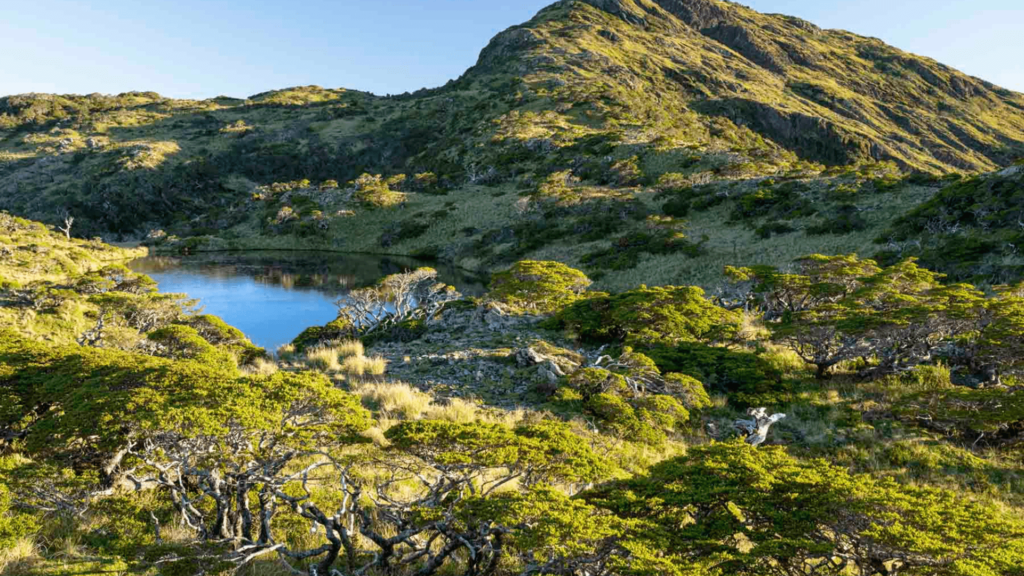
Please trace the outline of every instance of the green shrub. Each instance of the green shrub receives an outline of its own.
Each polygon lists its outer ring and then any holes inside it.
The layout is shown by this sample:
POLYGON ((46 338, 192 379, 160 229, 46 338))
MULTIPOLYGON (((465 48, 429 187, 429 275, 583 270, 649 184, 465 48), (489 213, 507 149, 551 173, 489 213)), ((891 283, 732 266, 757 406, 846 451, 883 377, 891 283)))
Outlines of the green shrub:
POLYGON ((695 378, 686 374, 674 373, 669 373, 664 376, 667 389, 670 395, 680 398, 684 406, 691 410, 698 410, 711 407, 712 403, 703 383, 695 378))
POLYGON ((619 560, 618 569, 635 576, 706 574, 754 575, 769 574, 840 576, 854 570, 860 574, 881 574, 897 564, 909 574, 1012 575, 1024 564, 1024 523, 993 505, 975 502, 956 493, 932 488, 900 485, 889 479, 877 480, 866 474, 853 474, 822 459, 803 461, 789 455, 783 447, 765 446, 754 448, 736 441, 691 447, 686 455, 659 463, 646 474, 603 485, 580 496, 581 500, 633 523, 624 547, 632 553, 619 560), (742 548, 733 539, 743 534, 742 548))
POLYGON ((682 195, 677 195, 665 203, 662 208, 663 213, 668 216, 676 218, 684 218, 689 215, 691 208, 691 203, 690 199, 682 195))
POLYGON ((759 238, 768 239, 775 235, 781 235, 795 232, 796 230, 789 222, 783 221, 773 221, 765 224, 756 229, 755 233, 757 234, 759 238))
POLYGON ((316 326, 308 328, 301 333, 291 343, 295 348, 296 352, 302 353, 309 349, 330 341, 357 338, 358 334, 355 326, 347 315, 341 315, 324 326, 316 326))
POLYGON ((369 206, 377 208, 390 208, 402 204, 406 201, 406 194, 392 190, 390 186, 400 184, 405 179, 403 174, 400 180, 396 177, 385 179, 379 175, 364 174, 354 181, 355 192, 354 197, 359 201, 369 206))
POLYGON ((397 243, 417 238, 423 235, 430 229, 431 225, 427 222, 414 219, 410 219, 386 227, 380 238, 379 243, 382 248, 388 248, 397 243))
POLYGON ((835 214, 827 218, 818 224, 811 226, 807 228, 807 234, 814 235, 822 235, 827 234, 842 235, 864 230, 868 228, 868 223, 860 214, 860 210, 855 205, 849 204, 845 204, 840 206, 836 209, 835 214))
POLYGON ((402 321, 383 331, 375 332, 361 338, 361 340, 365 346, 372 346, 381 342, 390 342, 407 343, 415 341, 421 338, 427 333, 428 329, 426 322, 422 319, 416 318, 402 321))
POLYGON ((643 254, 659 255, 681 253, 691 257, 700 256, 704 250, 703 245, 705 239, 697 243, 693 242, 684 234, 676 229, 678 224, 669 218, 652 217, 646 230, 632 232, 612 240, 611 246, 588 253, 581 258, 582 262, 594 268, 620 271, 635 268, 640 262, 643 254))
POLYGON ((158 329, 147 334, 147 339, 158 346, 157 353, 162 356, 177 359, 192 360, 205 364, 233 370, 237 367, 237 361, 234 355, 226 351, 217 348, 202 337, 197 330, 189 326, 179 325, 174 325, 158 329))
POLYGON ((254 345, 241 331, 234 327, 229 325, 220 318, 212 315, 199 315, 190 317, 182 323, 196 330, 201 337, 208 342, 233 354, 236 358, 239 365, 250 365, 258 359, 266 359, 270 356, 264 349, 254 345))
MULTIPOLYGON (((9 489, 0 481, 0 550, 4 550, 14 545, 17 540, 33 533, 38 529, 38 523, 34 516, 21 512, 13 508, 12 498, 9 489)), ((6 467, 2 458, 0 458, 0 477, 2 477, 6 467)))
POLYGON ((492 276, 488 298, 507 305, 514 309, 537 313, 549 313, 557 311, 578 300, 592 282, 586 275, 579 271, 557 262, 522 261, 515 264, 509 269, 492 276))
POLYGON ((652 418, 645 418, 647 414, 636 409, 622 397, 609 393, 602 393, 594 396, 584 402, 584 411, 597 419, 601 427, 610 433, 621 438, 625 438, 655 446, 662 444, 666 438, 665 432, 661 428, 656 426, 652 418))
POLYGON ((617 370, 624 370, 622 374, 602 368, 590 367, 577 370, 564 379, 565 384, 552 395, 552 404, 564 410, 581 412, 594 418, 600 428, 619 437, 656 446, 664 442, 667 434, 681 429, 690 419, 688 407, 701 408, 711 405, 702 384, 684 375, 671 375, 665 379, 668 394, 646 394, 637 391, 628 384, 626 376, 657 376, 658 372, 652 361, 641 354, 627 350, 616 362, 617 370))

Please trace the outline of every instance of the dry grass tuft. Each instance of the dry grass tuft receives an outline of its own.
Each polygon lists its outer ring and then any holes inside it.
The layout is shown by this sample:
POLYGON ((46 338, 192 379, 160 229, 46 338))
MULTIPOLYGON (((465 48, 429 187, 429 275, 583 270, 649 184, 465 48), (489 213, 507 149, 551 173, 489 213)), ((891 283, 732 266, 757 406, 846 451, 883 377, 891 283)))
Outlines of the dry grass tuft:
POLYGON ((242 374, 248 376, 271 376, 279 370, 278 364, 272 360, 257 358, 253 364, 241 368, 242 374))
POLYGON ((0 551, 0 575, 7 576, 23 575, 32 573, 35 566, 43 562, 39 549, 33 539, 29 537, 21 537, 10 546, 0 551))
POLYGON ((328 347, 318 347, 307 352, 306 357, 307 363, 315 369, 325 372, 336 372, 341 370, 342 366, 339 362, 339 357, 337 352, 334 348, 328 347))
POLYGON ((364 356, 349 356, 342 361, 340 369, 343 373, 350 377, 359 377, 370 376, 377 377, 381 376, 385 373, 388 361, 381 356, 368 357, 364 356))
POLYGON ((358 340, 344 340, 340 341, 332 342, 331 345, 340 358, 345 358, 355 356, 365 356, 365 349, 363 343, 358 340))
POLYGON ((430 395, 404 383, 367 382, 358 384, 352 391, 361 398, 364 405, 373 410, 380 413, 382 417, 404 420, 412 420, 419 419, 424 412, 431 406, 433 399, 430 395))

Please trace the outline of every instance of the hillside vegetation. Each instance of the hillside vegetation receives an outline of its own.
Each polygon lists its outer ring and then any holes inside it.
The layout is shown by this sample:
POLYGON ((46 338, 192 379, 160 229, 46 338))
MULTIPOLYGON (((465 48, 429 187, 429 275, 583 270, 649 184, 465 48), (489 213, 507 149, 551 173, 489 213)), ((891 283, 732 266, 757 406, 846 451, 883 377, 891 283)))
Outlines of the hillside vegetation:
POLYGON ((0 289, 12 321, 0 333, 0 573, 13 575, 128 574, 451 574, 787 574, 967 574, 1012 576, 1024 562, 1024 471, 1020 463, 1024 329, 1024 284, 987 296, 966 284, 950 284, 909 260, 887 268, 854 256, 812 256, 799 260, 796 274, 765 267, 726 269, 735 289, 727 298, 712 299, 695 286, 638 287, 617 293, 592 292, 589 277, 558 262, 523 261, 496 275, 486 296, 467 300, 425 268, 396 275, 350 293, 334 322, 308 330, 273 358, 216 317, 201 315, 185 296, 159 294, 150 280, 118 265, 0 289), (759 405, 782 411, 759 434, 738 432, 759 405))

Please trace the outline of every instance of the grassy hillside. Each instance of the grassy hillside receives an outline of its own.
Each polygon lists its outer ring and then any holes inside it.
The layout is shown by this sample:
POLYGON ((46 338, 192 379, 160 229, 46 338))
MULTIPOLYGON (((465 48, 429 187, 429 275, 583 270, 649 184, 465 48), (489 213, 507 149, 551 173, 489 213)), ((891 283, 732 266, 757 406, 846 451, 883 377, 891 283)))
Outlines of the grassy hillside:
POLYGON ((1020 164, 999 172, 970 178, 944 189, 930 200, 915 208, 895 222, 878 240, 886 245, 880 255, 884 260, 892 261, 909 256, 919 257, 926 265, 961 280, 989 282, 995 284, 1012 283, 1024 276, 1024 168, 1020 164))
MULTIPOLYGON (((844 31, 825 30, 791 17, 760 14, 736 4, 714 0, 596 0, 559 2, 495 38, 463 77, 440 88, 386 98, 337 88, 299 87, 235 99, 178 102, 149 92, 104 96, 19 95, 0 99, 0 208, 53 223, 64 209, 76 215, 79 234, 139 239, 149 236, 165 250, 196 250, 229 247, 296 247, 435 255, 469 267, 496 268, 523 257, 556 257, 586 269, 614 287, 640 276, 652 282, 674 281, 717 266, 726 257, 748 265, 812 251, 874 253, 867 240, 885 232, 899 215, 946 184, 933 176, 998 170, 1024 155, 1024 97, 929 60, 844 31), (358 176, 369 173, 390 181, 392 208, 375 206, 359 195, 358 176), (789 186, 807 207, 760 212, 755 194, 789 186), (673 197, 672 221, 652 220, 673 197), (743 197, 754 209, 737 211, 725 198, 743 197), (636 262, 641 275, 631 277, 620 268, 636 262), (678 206, 688 201, 696 208, 683 215, 678 206)), ((709 285, 718 280, 698 275, 695 281, 709 285)))

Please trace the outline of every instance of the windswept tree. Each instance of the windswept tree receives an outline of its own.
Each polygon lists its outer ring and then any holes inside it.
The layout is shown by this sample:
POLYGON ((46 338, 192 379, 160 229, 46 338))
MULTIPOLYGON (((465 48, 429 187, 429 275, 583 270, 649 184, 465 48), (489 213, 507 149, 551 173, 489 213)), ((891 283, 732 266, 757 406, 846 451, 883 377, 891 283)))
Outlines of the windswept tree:
POLYGON ((277 549, 283 556, 314 563, 316 574, 329 574, 336 562, 349 574, 409 572, 429 576, 455 564, 466 574, 493 575, 503 560, 522 566, 525 575, 577 565, 583 568, 601 568, 615 549, 613 543, 617 521, 546 487, 551 484, 586 485, 610 475, 610 466, 562 423, 547 422, 513 428, 497 424, 418 421, 401 423, 385 433, 390 446, 381 453, 356 465, 339 458, 324 458, 297 474, 288 475, 275 496, 324 535, 325 544, 306 550, 277 549), (324 478, 328 468, 336 482, 336 497, 317 489, 317 478, 324 478), (571 545, 562 539, 578 530, 571 545))
POLYGON ((387 276, 375 285, 367 288, 354 290, 336 302, 341 316, 347 317, 348 323, 364 335, 386 332, 404 323, 422 322, 440 312, 444 305, 461 298, 461 294, 453 287, 437 281, 437 271, 431 268, 420 268, 414 271, 387 276))
POLYGON ((1018 377, 1024 376, 1024 283, 1011 287, 1000 287, 998 294, 988 302, 985 326, 980 332, 974 350, 973 362, 996 383, 1001 383, 1004 377, 1008 375, 1018 377))
POLYGON ((951 339, 977 329, 984 307, 984 298, 974 287, 965 284, 943 285, 942 276, 919 267, 913 258, 881 270, 870 260, 861 260, 853 256, 812 256, 797 261, 802 274, 784 273, 772 267, 727 269, 727 273, 747 290, 749 301, 760 311, 776 339, 788 345, 806 362, 816 366, 818 378, 824 378, 834 366, 845 361, 862 358, 875 360, 874 374, 882 374, 905 370, 932 359, 937 350, 951 339))
POLYGON ((202 402, 184 406, 179 410, 150 412, 129 452, 135 464, 127 477, 138 485, 155 485, 166 492, 183 522, 204 542, 239 544, 224 559, 244 563, 261 554, 279 553, 287 556, 290 550, 276 540, 272 523, 285 486, 333 463, 339 449, 367 441, 358 434, 370 425, 371 419, 355 397, 334 387, 325 377, 309 373, 277 373, 271 376, 235 379, 202 402))
POLYGON ((705 298, 703 290, 698 287, 678 287, 674 286, 654 287, 642 286, 636 289, 612 295, 598 294, 582 299, 563 309, 548 322, 548 326, 567 330, 584 342, 631 345, 641 350, 647 346, 664 344, 673 345, 682 342, 709 342, 726 340, 734 336, 739 327, 740 315, 736 312, 723 309, 705 298))

